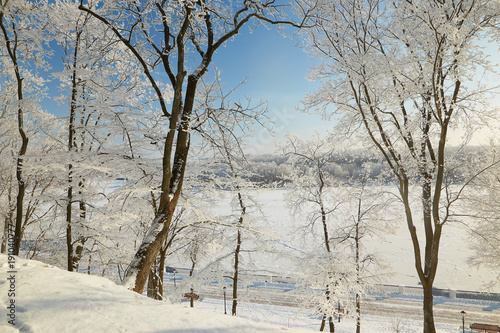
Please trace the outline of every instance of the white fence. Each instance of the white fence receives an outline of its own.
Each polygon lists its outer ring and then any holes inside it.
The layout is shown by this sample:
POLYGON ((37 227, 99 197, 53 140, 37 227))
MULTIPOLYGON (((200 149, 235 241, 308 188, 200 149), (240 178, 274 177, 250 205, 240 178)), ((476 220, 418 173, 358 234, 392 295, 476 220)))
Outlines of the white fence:
MULTIPOLYGON (((439 296, 453 298, 471 299, 478 300, 496 301, 500 302, 500 293, 489 293, 485 292, 465 291, 461 290, 445 289, 433 288, 433 296, 439 296)), ((380 289, 384 292, 389 293, 397 293, 406 295, 419 296, 423 296, 423 291, 422 287, 394 285, 379 285, 380 289)))
MULTIPOLYGON (((437 296, 461 299, 483 300, 500 302, 500 293, 492 293, 460 290, 446 289, 433 288, 433 295, 437 296)), ((388 294, 394 293, 414 296, 423 296, 423 288, 418 286, 389 285, 385 284, 375 285, 375 289, 388 294)), ((257 282, 264 282, 270 284, 281 284, 290 285, 290 289, 294 289, 297 283, 292 277, 284 277, 276 275, 256 274, 251 276, 252 281, 257 282)), ((188 275, 190 269, 182 268, 174 268, 179 275, 188 275)))

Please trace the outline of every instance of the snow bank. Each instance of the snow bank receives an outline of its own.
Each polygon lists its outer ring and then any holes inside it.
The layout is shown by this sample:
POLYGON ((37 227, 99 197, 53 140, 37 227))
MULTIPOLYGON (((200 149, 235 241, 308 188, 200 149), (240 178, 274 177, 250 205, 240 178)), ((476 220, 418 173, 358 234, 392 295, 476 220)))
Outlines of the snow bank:
POLYGON ((244 332, 312 332, 308 330, 288 328, 259 323, 250 320, 153 300, 128 290, 123 286, 117 285, 105 278, 77 273, 68 272, 40 262, 15 257, 14 266, 10 266, 7 255, 0 254, 0 305, 1 311, 0 332, 41 332, 156 332, 196 333, 207 332, 227 333, 244 332))

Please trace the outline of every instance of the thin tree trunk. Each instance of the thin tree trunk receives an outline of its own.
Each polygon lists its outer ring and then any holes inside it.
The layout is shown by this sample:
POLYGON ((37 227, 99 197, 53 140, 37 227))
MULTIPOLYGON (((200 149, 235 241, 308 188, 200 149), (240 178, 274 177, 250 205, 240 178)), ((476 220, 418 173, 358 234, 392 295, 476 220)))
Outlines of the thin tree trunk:
POLYGON ((165 266, 166 252, 168 248, 168 243, 166 239, 160 252, 159 273, 159 297, 160 295, 162 300, 163 299, 164 291, 164 274, 165 266))
MULTIPOLYGON (((326 212, 323 203, 322 198, 322 194, 324 183, 321 171, 319 171, 320 179, 320 207, 322 223, 323 227, 324 237, 325 246, 328 253, 332 252, 331 251, 329 242, 328 225, 327 227, 326 212)), ((328 318, 329 322, 329 326, 330 332, 334 332, 335 328, 334 329, 334 324, 331 316, 328 318)), ((326 314, 322 317, 321 330, 322 332, 326 324, 326 318, 327 318, 326 314)), ((331 299, 330 298, 330 292, 328 284, 326 287, 326 291, 325 295, 327 300, 331 299)))
MULTIPOLYGON (((15 243, 14 254, 19 255, 21 245, 22 235, 23 213, 23 205, 26 188, 26 185, 24 179, 23 170, 24 156, 26 155, 28 144, 28 139, 24 131, 23 124, 23 111, 21 107, 19 107, 18 112, 18 127, 19 131, 22 141, 21 147, 19 151, 17 162, 16 174, 16 178, 18 182, 18 194, 16 200, 16 215, 15 238, 15 243)), ((19 103, 22 99, 22 82, 19 76, 18 89, 19 103)))
POLYGON ((322 201, 320 204, 321 215, 323 228, 325 244, 326 249, 329 254, 331 251, 329 240, 328 230, 326 218, 326 212, 324 208, 322 201))
POLYGON ((433 306, 433 295, 432 293, 434 277, 438 262, 434 255, 435 253, 437 256, 437 249, 434 249, 435 246, 439 247, 439 240, 436 245, 435 240, 439 238, 440 228, 435 226, 433 228, 432 211, 432 192, 430 175, 424 174, 425 177, 422 188, 422 194, 423 214, 425 235, 426 239, 425 244, 425 259, 423 269, 423 273, 420 277, 424 293, 423 311, 424 319, 424 333, 434 333, 436 332, 435 328, 433 306))
MULTIPOLYGON (((329 332, 335 332, 335 328, 332 316, 328 317, 329 332)), ((325 329, 327 316, 325 315, 323 315, 320 328, 320 331, 323 332, 324 330, 325 329)))
MULTIPOLYGON (((239 267, 239 256, 241 248, 241 241, 242 243, 241 233, 240 229, 238 229, 237 234, 237 245, 235 251, 234 265, 233 284, 233 288, 232 293, 233 291, 232 314, 234 316, 236 316, 237 312, 238 296, 238 289, 239 267)), ((242 223, 243 215, 238 222, 242 223)))
POLYGON ((72 201, 73 199, 71 181, 72 176, 71 174, 71 170, 70 168, 68 183, 69 184, 67 193, 66 214, 66 234, 67 256, 67 271, 73 271, 73 253, 72 230, 72 201))
MULTIPOLYGON (((80 261, 83 255, 84 246, 87 239, 82 235, 80 234, 77 240, 75 241, 76 245, 76 249, 74 250, 73 261, 73 267, 75 271, 78 271, 80 261)), ((79 225, 82 226, 86 220, 86 213, 87 211, 85 203, 82 201, 83 193, 82 189, 84 188, 83 181, 80 181, 79 184, 79 202, 80 216, 79 225)))
MULTIPOLYGON (((72 71, 72 86, 70 108, 70 114, 68 128, 68 151, 70 155, 70 160, 72 159, 72 155, 75 145, 75 125, 77 92, 77 72, 78 52, 81 30, 77 32, 76 37, 73 56, 72 71)), ((67 222, 66 231, 67 255, 67 267, 68 271, 75 271, 75 261, 72 236, 72 222, 73 186, 73 166, 71 161, 68 166, 68 188, 67 193, 66 216, 66 224, 67 222)))
MULTIPOLYGON (((241 250, 242 236, 240 228, 243 224, 246 211, 246 206, 244 202, 240 187, 238 183, 238 175, 235 170, 232 159, 231 154, 229 150, 228 143, 224 135, 223 134, 222 143, 223 153, 225 154, 226 160, 235 181, 235 186, 237 194, 238 201, 241 211, 237 226, 237 241, 235 250, 234 255, 234 270, 232 279, 233 283, 232 298, 233 298, 232 305, 232 316, 236 316, 237 312, 238 298, 238 291, 239 269, 239 257, 241 250)), ((224 133, 224 129, 220 128, 221 132, 224 133)))
POLYGON ((11 224, 11 220, 10 220, 8 215, 6 215, 4 219, 4 227, 1 246, 0 252, 2 253, 6 253, 7 251, 7 244, 9 233, 9 225, 11 224))
POLYGON ((361 297, 359 293, 357 293, 356 296, 356 333, 360 333, 361 331, 361 297))
POLYGON ((330 315, 329 320, 329 327, 330 333, 334 333, 335 331, 334 322, 333 324, 333 319, 330 315))
MULTIPOLYGON (((196 263, 196 254, 191 258, 192 262, 192 266, 191 267, 189 276, 191 277, 193 276, 196 263)), ((191 292, 190 297, 190 307, 193 308, 194 306, 194 289, 195 288, 191 287, 190 292, 191 292)))
POLYGON ((7 201, 8 201, 9 210, 8 214, 6 214, 4 222, 4 232, 1 247, 1 253, 7 253, 7 246, 9 235, 10 232, 11 234, 11 227, 13 218, 14 208, 11 204, 12 202, 11 188, 10 186, 8 190, 7 188, 8 193, 8 197, 7 201))
POLYGON ((359 243, 360 239, 359 230, 359 226, 361 219, 361 203, 362 205, 361 194, 358 203, 358 216, 356 220, 355 229, 355 250, 356 272, 356 283, 358 286, 356 293, 356 333, 361 333, 361 296, 359 292, 359 287, 361 283, 360 278, 360 245, 359 243))
MULTIPOLYGON (((237 313, 238 295, 239 267, 239 257, 241 250, 242 237, 240 228, 242 225, 244 220, 244 216, 246 212, 246 207, 244 204, 239 185, 236 185, 238 193, 238 197, 241 210, 241 214, 238 222, 237 239, 237 245, 235 251, 234 265, 233 286, 233 294, 232 311, 232 315, 236 316, 237 313)), ((234 177, 237 178, 231 163, 230 164, 234 177)))
POLYGON ((12 42, 9 37, 3 21, 4 13, 0 11, 0 27, 2 30, 6 43, 7 51, 12 62, 17 83, 17 97, 19 105, 17 110, 18 130, 21 140, 21 145, 19 149, 16 166, 16 179, 18 183, 18 193, 16 199, 16 221, 14 237, 14 244, 13 255, 19 255, 22 237, 23 211, 23 204, 26 187, 24 179, 23 170, 24 157, 26 154, 29 140, 24 130, 24 111, 22 107, 23 95, 23 79, 20 73, 20 68, 17 59, 17 49, 18 39, 16 28, 13 23, 14 35, 14 39, 12 42))

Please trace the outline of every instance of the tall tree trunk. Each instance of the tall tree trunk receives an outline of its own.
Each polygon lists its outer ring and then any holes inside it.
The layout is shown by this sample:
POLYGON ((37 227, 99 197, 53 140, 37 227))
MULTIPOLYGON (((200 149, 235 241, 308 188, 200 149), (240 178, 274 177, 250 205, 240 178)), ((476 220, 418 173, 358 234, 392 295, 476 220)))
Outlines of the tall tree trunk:
POLYGON ((69 184, 67 193, 66 214, 66 234, 67 256, 67 271, 74 271, 73 264, 73 253, 72 230, 72 210, 73 192, 73 188, 71 184, 72 179, 71 168, 70 164, 68 183, 69 184))
POLYGON ((356 333, 360 333, 361 331, 361 296, 358 291, 358 293, 356 295, 356 333))
MULTIPOLYGON (((19 255, 21 245, 22 235, 23 213, 23 205, 26 188, 26 185, 24 179, 23 170, 24 156, 26 155, 28 144, 28 138, 25 133, 23 126, 23 111, 20 106, 18 109, 18 127, 20 135, 22 140, 21 147, 18 154, 16 173, 16 178, 18 182, 18 194, 16 200, 16 215, 15 238, 15 243, 14 254, 19 255)), ((18 95, 20 104, 22 100, 22 79, 18 76, 18 95)))
POLYGON ((420 277, 424 294, 423 308, 424 322, 424 333, 434 333, 436 332, 435 328, 433 306, 433 284, 438 262, 437 257, 437 248, 439 248, 439 240, 440 228, 434 225, 433 224, 433 207, 432 196, 431 177, 425 173, 422 189, 422 197, 423 213, 425 236, 425 253, 424 258, 423 273, 420 277))
MULTIPOLYGON (((171 106, 171 113, 167 109, 166 100, 157 82, 151 73, 150 67, 139 51, 121 31, 128 31, 119 29, 104 17, 84 6, 82 1, 78 8, 88 13, 108 26, 114 33, 133 54, 139 62, 150 84, 156 92, 163 116, 168 117, 169 121, 169 130, 165 139, 162 168, 162 179, 159 209, 153 220, 145 239, 132 260, 126 273, 125 283, 129 284, 134 280, 133 290, 142 294, 150 268, 159 252, 168 232, 180 194, 190 145, 191 118, 198 82, 206 73, 216 50, 239 32, 240 28, 248 22, 252 17, 261 18, 255 13, 244 14, 249 8, 246 4, 233 18, 234 26, 224 33, 220 38, 216 39, 211 15, 219 13, 206 13, 205 19, 206 31, 206 40, 198 44, 195 34, 190 34, 193 28, 192 17, 193 6, 186 4, 179 18, 179 24, 175 36, 170 28, 171 23, 166 20, 168 16, 162 3, 155 2, 158 17, 163 17, 163 37, 164 44, 153 47, 157 50, 163 49, 160 56, 163 66, 173 88, 174 94, 171 106), (202 59, 191 75, 187 76, 185 60, 187 48, 184 44, 190 36, 202 59), (176 61, 176 71, 172 70, 170 61, 176 61), (206 45, 205 51, 200 50, 202 44, 206 45), (176 132, 178 139, 174 142, 176 132), (183 98, 184 86, 185 93, 183 98)), ((205 2, 195 2, 201 6, 205 2)))
MULTIPOLYGON (((240 254, 242 238, 241 237, 241 231, 242 230, 238 229, 237 234, 237 245, 235 251, 234 264, 233 285, 232 295, 233 299, 232 304, 232 316, 236 316, 237 312, 238 296, 238 290, 239 268, 239 254, 240 254)), ((242 219, 243 217, 240 218, 240 223, 242 223, 242 219)))
POLYGON ((356 291, 356 333, 361 333, 361 296, 359 291, 361 283, 360 270, 360 237, 359 226, 362 219, 362 215, 361 211, 362 205, 362 199, 361 194, 358 201, 358 207, 357 218, 355 224, 355 238, 354 236, 355 244, 355 251, 356 273, 356 283, 358 287, 356 291))
MULTIPOLYGON (((228 143, 223 135, 223 147, 227 163, 230 169, 232 174, 235 181, 235 186, 237 193, 238 202, 241 210, 240 215, 237 226, 237 241, 235 250, 234 255, 234 270, 232 279, 233 283, 232 298, 233 298, 232 305, 232 316, 236 316, 237 312, 238 298, 238 291, 239 269, 239 259, 241 248, 242 239, 241 228, 243 224, 246 211, 246 206, 244 202, 240 187, 238 183, 238 175, 235 170, 232 159, 231 154, 229 150, 228 143)), ((221 132, 224 133, 224 132, 221 128, 221 132)))
MULTIPOLYGON (((327 216, 326 211, 324 207, 322 199, 322 195, 323 189, 325 184, 324 183, 322 173, 319 169, 320 186, 319 191, 320 198, 319 203, 320 207, 321 217, 323 228, 323 233, 326 250, 329 254, 331 251, 329 240, 328 228, 327 221, 327 216)), ((331 316, 329 316, 328 319, 330 332, 334 332, 335 330, 334 324, 331 316)), ((320 331, 323 331, 326 324, 327 315, 325 313, 322 318, 321 328, 320 331)), ((330 292, 329 287, 327 284, 325 295, 328 302, 330 299, 330 292)))
MULTIPOLYGON (((75 145, 75 122, 77 102, 77 73, 78 51, 80 37, 82 32, 81 30, 77 32, 76 37, 73 56, 72 71, 72 76, 71 83, 72 85, 70 107, 70 114, 68 128, 68 150, 71 160, 73 156, 72 155, 75 145)), ((73 223, 72 216, 73 192, 73 166, 71 161, 68 166, 68 188, 67 193, 66 216, 66 232, 67 254, 67 267, 68 271, 75 271, 75 262, 73 245, 72 224, 73 223)))
POLYGON ((320 201, 320 206, 321 216, 323 228, 324 238, 326 250, 329 254, 331 251, 329 240, 328 229, 326 217, 326 212, 324 207, 322 201, 320 201))
MULTIPOLYGON (((238 295, 239 268, 239 259, 241 248, 242 238, 241 229, 240 229, 243 224, 244 218, 246 211, 246 207, 243 201, 243 197, 239 185, 236 186, 238 193, 238 197, 241 213, 238 223, 237 238, 237 243, 235 251, 234 265, 233 284, 233 291, 232 314, 235 317, 237 313, 238 295)), ((235 172, 230 160, 229 161, 234 177, 237 178, 237 174, 235 172)))
MULTIPOLYGON (((18 131, 21 138, 21 145, 18 153, 16 167, 16 178, 18 185, 18 191, 16 199, 16 220, 14 236, 14 244, 13 255, 19 255, 22 237, 23 211, 23 205, 26 186, 24 179, 23 170, 24 157, 26 154, 29 140, 24 129, 24 111, 22 106, 23 96, 23 79, 21 76, 17 56, 17 49, 18 39, 17 32, 13 32, 15 37, 12 42, 9 36, 3 22, 4 13, 0 11, 0 27, 3 33, 6 43, 7 50, 14 69, 14 72, 17 84, 17 93, 18 107, 17 111, 18 131)), ((13 23, 14 31, 16 28, 13 23)))
MULTIPOLYGON (((135 279, 133 290, 139 293, 142 293, 151 266, 160 250, 162 245, 168 234, 171 222, 180 196, 188 155, 190 144, 190 135, 189 130, 190 118, 193 102, 185 104, 180 126, 177 130, 175 121, 171 121, 170 125, 170 129, 165 140, 165 144, 163 160, 162 192, 160 196, 160 203, 158 211, 144 240, 135 255, 126 273, 126 280, 135 279), (174 144, 174 136, 177 132, 177 140, 175 144, 175 152, 173 158, 173 164, 171 167, 171 155, 174 144), (186 109, 189 105, 191 109, 186 109)), ((186 93, 186 100, 194 99, 195 90, 190 83, 186 93), (187 95, 189 91, 192 95, 187 95)), ((127 284, 132 281, 126 281, 127 284)))

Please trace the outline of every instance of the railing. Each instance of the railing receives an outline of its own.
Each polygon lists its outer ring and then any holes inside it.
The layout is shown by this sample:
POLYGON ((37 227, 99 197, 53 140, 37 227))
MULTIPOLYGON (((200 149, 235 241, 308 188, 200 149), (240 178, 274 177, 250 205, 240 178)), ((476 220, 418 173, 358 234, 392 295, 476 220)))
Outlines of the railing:
MULTIPOLYGON (((433 288, 433 296, 439 296, 453 298, 470 299, 479 300, 496 301, 500 302, 500 293, 492 293, 484 292, 468 291, 448 289, 433 288)), ((406 295, 423 296, 423 287, 408 286, 386 285, 379 285, 380 289, 387 293, 398 293, 406 295)))
MULTIPOLYGON (((461 299, 483 300, 500 302, 500 293, 494 293, 470 291, 447 289, 433 288, 433 295, 437 296, 461 299)), ((376 289, 389 294, 394 293, 413 296, 423 296, 423 288, 419 286, 408 286, 398 285, 380 284, 375 286, 376 289)), ((291 290, 297 286, 297 281, 290 277, 286 277, 275 275, 257 274, 251 276, 252 281, 257 282, 263 282, 271 284, 283 284, 290 285, 291 290)), ((188 273, 190 269, 179 268, 175 268, 176 272, 181 276, 188 273)))

